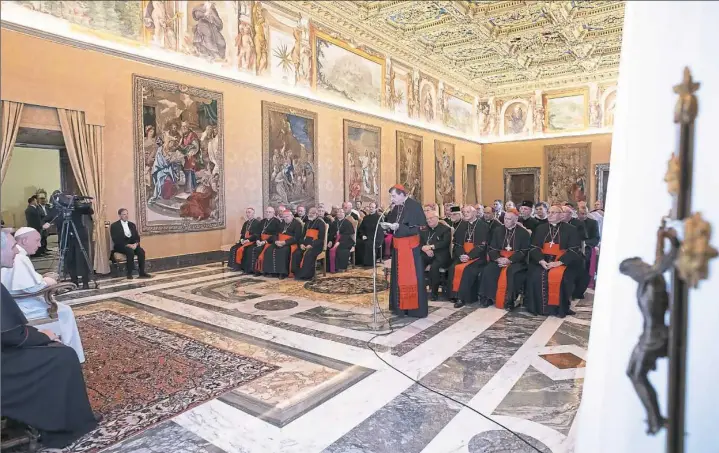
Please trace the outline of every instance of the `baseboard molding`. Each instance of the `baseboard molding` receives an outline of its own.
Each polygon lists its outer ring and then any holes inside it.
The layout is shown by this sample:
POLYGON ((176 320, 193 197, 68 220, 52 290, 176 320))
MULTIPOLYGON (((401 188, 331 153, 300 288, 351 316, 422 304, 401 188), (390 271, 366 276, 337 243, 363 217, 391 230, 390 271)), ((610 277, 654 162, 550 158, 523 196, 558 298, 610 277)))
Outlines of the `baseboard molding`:
MULTIPOLYGON (((146 271, 149 273, 180 268, 195 266, 205 264, 220 262, 225 259, 228 253, 228 251, 216 250, 206 252, 159 258, 151 258, 146 260, 146 271)), ((126 264, 124 262, 111 265, 113 273, 118 273, 125 274, 126 264)))

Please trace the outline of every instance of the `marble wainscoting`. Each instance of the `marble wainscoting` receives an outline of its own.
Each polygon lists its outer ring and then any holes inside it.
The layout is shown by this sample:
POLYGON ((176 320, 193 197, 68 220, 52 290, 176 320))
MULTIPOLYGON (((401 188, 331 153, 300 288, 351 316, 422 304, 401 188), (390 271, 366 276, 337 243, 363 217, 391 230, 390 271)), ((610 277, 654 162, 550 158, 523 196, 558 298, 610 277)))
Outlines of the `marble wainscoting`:
MULTIPOLYGON (((104 450, 116 453, 186 452, 191 453, 440 453, 455 452, 478 453, 519 452, 572 453, 576 413, 581 398, 592 307, 592 294, 573 305, 577 315, 562 319, 531 316, 520 309, 510 313, 500 309, 471 306, 455 309, 447 302, 430 302, 430 314, 426 319, 392 318, 392 330, 374 332, 367 327, 373 313, 366 301, 372 294, 358 294, 348 298, 307 289, 304 284, 236 274, 214 263, 154 274, 151 280, 108 279, 97 290, 77 291, 64 297, 78 316, 108 310, 198 342, 272 365, 273 370, 104 450)), ((323 291, 338 282, 330 281, 317 285, 323 291)), ((371 276, 371 271, 356 271, 356 277, 371 276)), ((362 280, 354 283, 361 290, 362 280)))

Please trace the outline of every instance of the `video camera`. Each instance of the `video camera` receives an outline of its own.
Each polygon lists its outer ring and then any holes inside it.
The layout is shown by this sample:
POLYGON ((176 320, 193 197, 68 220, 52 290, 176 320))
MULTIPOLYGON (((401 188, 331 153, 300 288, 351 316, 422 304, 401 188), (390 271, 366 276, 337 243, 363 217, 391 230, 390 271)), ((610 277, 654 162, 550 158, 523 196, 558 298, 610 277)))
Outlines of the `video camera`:
POLYGON ((56 206, 64 211, 71 211, 78 207, 79 204, 90 204, 93 197, 70 194, 63 193, 59 191, 55 191, 52 195, 50 199, 52 204, 56 206))

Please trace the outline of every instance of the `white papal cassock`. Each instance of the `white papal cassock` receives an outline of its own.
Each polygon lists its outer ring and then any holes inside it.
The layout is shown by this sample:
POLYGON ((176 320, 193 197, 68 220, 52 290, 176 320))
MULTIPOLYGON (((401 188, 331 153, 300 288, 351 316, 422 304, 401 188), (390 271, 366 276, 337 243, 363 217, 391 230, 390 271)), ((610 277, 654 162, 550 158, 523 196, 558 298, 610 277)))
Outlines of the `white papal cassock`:
MULTIPOLYGON (((1 268, 1 282, 14 297, 40 290, 47 285, 42 276, 36 272, 32 263, 25 250, 18 243, 17 247, 18 251, 12 268, 1 268)), ((42 330, 49 330, 59 336, 62 343, 74 349, 81 364, 85 362, 85 358, 80 336, 72 309, 67 305, 58 302, 58 321, 37 326, 42 330)), ((33 297, 15 300, 29 321, 47 316, 47 305, 41 297, 33 297)))

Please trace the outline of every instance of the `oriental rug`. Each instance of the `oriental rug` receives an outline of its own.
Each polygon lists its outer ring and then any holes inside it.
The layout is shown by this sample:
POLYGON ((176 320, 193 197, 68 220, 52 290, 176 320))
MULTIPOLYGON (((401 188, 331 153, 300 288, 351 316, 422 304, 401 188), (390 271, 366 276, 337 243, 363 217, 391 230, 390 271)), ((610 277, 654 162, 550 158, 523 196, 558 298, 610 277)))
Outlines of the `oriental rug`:
MULTIPOLYGON (((305 283, 304 288, 319 293, 342 294, 353 295, 373 293, 373 278, 369 277, 351 276, 349 277, 333 277, 319 278, 305 283)), ((378 277, 376 283, 377 291, 384 291, 388 289, 388 284, 382 277, 378 277)))
POLYGON ((85 350, 86 363, 82 366, 92 408, 105 417, 97 429, 76 442, 69 450, 73 452, 96 452, 224 393, 276 370, 276 366, 211 346, 182 335, 109 311, 102 311, 78 317, 77 321, 85 350))

